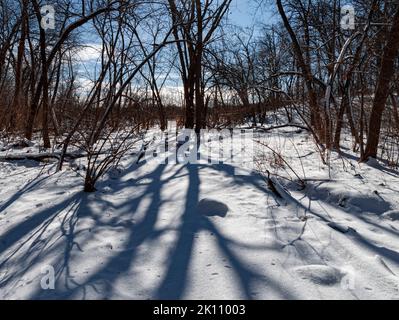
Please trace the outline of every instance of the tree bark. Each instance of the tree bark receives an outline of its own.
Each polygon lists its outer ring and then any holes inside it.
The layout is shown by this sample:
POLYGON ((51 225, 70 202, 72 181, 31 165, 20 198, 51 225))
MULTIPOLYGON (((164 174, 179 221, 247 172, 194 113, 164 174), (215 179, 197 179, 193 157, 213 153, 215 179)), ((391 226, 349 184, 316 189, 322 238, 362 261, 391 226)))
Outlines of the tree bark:
POLYGON ((25 47, 25 42, 28 29, 27 23, 28 17, 28 0, 22 0, 22 7, 21 28, 20 37, 17 52, 17 58, 15 70, 15 88, 12 106, 11 111, 9 115, 9 119, 8 124, 11 128, 15 126, 15 119, 14 117, 18 109, 21 105, 21 94, 23 81, 22 80, 22 70, 25 47))
POLYGON ((195 72, 194 70, 195 78, 195 94, 196 116, 196 125, 195 130, 198 134, 204 126, 203 121, 204 99, 204 95, 202 89, 202 67, 203 45, 203 22, 202 15, 201 0, 196 0, 196 9, 198 22, 197 23, 197 41, 195 51, 195 72))
POLYGON ((391 94, 391 98, 393 110, 394 119, 395 123, 396 129, 399 135, 399 107, 397 103, 396 98, 394 94, 391 94))
POLYGON ((398 8, 392 20, 392 26, 388 35, 382 58, 380 70, 371 113, 369 125, 369 130, 365 154, 361 161, 366 161, 371 157, 376 158, 377 156, 378 147, 380 136, 382 116, 384 111, 389 94, 391 80, 392 80, 395 70, 395 58, 397 57, 399 49, 399 8, 398 8))
POLYGON ((281 1, 282 0, 277 0, 278 10, 283 21, 284 25, 288 32, 293 43, 293 47, 295 56, 297 60, 298 64, 301 69, 305 79, 305 84, 308 91, 309 103, 311 111, 311 122, 319 136, 319 139, 324 140, 325 136, 323 128, 322 119, 320 113, 320 108, 318 102, 317 95, 314 89, 312 71, 310 65, 306 63, 303 55, 302 50, 295 33, 290 24, 281 1))

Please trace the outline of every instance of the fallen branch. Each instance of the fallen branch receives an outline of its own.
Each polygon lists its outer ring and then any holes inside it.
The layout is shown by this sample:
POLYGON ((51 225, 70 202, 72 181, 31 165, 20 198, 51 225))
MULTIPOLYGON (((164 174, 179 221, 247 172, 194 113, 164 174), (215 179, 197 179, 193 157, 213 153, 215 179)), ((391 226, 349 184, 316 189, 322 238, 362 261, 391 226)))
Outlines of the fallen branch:
POLYGON ((269 127, 267 128, 263 127, 255 126, 244 128, 241 129, 257 129, 255 130, 266 132, 279 129, 290 127, 292 127, 300 129, 307 131, 309 131, 311 130, 307 127, 303 126, 299 124, 283 124, 285 125, 281 125, 269 127))
MULTIPOLYGON (((0 156, 0 161, 12 161, 27 160, 31 160, 41 162, 43 162, 49 159, 55 159, 59 160, 61 156, 61 152, 55 152, 51 153, 31 153, 11 154, 3 156, 0 156)), ((64 156, 72 160, 87 157, 87 153, 69 153, 64 156)), ((97 154, 98 155, 106 154, 106 152, 102 152, 97 154)))
MULTIPOLYGON (((35 161, 42 162, 48 159, 59 159, 60 155, 60 153, 25 153, 21 154, 12 154, 4 156, 0 156, 0 161, 10 161, 29 160, 33 160, 35 161)), ((85 155, 71 154, 70 153, 69 157, 74 159, 79 158, 84 156, 85 155)))

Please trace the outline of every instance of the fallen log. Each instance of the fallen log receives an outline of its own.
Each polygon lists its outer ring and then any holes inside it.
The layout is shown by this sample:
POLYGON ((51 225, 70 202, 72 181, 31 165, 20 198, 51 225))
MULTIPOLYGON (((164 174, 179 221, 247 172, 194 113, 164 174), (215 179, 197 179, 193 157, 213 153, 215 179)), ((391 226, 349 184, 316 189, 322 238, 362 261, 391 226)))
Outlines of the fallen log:
MULTIPOLYGON (((12 161, 31 160, 40 162, 44 162, 49 159, 54 159, 59 160, 62 152, 57 152, 49 153, 43 152, 41 153, 22 153, 16 154, 0 155, 0 161, 12 161)), ((76 152, 74 153, 66 153, 65 158, 72 160, 87 157, 87 153, 76 152)), ((108 153, 104 151, 93 155, 104 155, 108 154, 108 153)), ((137 155, 136 151, 131 153, 128 153, 128 155, 137 155)))
MULTIPOLYGON (((2 156, 0 156, 0 161, 12 161, 31 160, 41 162, 43 162, 49 159, 56 159, 58 160, 60 156, 60 153, 56 152, 57 153, 28 153, 14 154, 10 154, 2 156)), ((72 154, 68 154, 67 157, 71 159, 76 159, 86 157, 86 154, 79 153, 76 153, 72 154)))
POLYGON ((288 128, 290 127, 300 129, 306 131, 310 131, 309 128, 299 124, 283 124, 285 125, 280 125, 269 127, 251 126, 253 127, 240 128, 246 130, 253 129, 259 131, 266 132, 270 131, 284 128, 288 128))

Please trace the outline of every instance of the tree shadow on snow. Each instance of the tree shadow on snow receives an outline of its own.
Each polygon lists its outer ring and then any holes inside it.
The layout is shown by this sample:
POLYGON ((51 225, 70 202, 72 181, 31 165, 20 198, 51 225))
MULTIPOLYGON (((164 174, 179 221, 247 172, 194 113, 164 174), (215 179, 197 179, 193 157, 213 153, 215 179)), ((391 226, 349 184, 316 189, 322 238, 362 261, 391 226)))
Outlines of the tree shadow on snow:
MULTIPOLYGON (((250 267, 235 251, 240 245, 236 240, 226 238, 213 221, 213 216, 225 217, 228 209, 225 203, 199 200, 201 182, 198 173, 201 168, 212 168, 234 177, 235 183, 240 185, 249 184, 255 188, 269 193, 260 177, 256 178, 248 176, 234 176, 234 167, 227 165, 212 166, 208 165, 188 165, 182 166, 167 178, 161 178, 170 166, 158 165, 155 170, 136 179, 125 179, 124 173, 117 179, 109 179, 101 182, 99 190, 105 186, 110 187, 113 194, 139 184, 143 190, 139 195, 129 198, 116 206, 101 196, 101 192, 91 195, 79 192, 61 201, 57 204, 42 210, 13 227, 0 237, 0 254, 7 255, 0 265, 0 270, 9 266, 13 268, 13 274, 7 274, 0 282, 0 287, 11 286, 20 279, 32 268, 41 265, 46 257, 46 262, 54 266, 56 279, 55 290, 42 290, 38 281, 30 299, 86 299, 89 293, 94 291, 97 298, 110 299, 116 295, 115 283, 123 276, 129 273, 133 265, 139 265, 139 248, 148 241, 157 241, 169 228, 154 228, 159 218, 161 206, 169 200, 161 198, 161 193, 166 183, 187 173, 189 183, 177 239, 166 263, 167 268, 157 287, 153 289, 152 298, 169 299, 183 299, 189 284, 189 268, 193 253, 196 233, 204 230, 213 234, 220 251, 229 261, 237 283, 244 298, 254 299, 254 286, 263 283, 277 292, 282 298, 293 299, 293 295, 282 289, 277 281, 250 267), (95 241, 96 233, 101 228, 123 228, 126 232, 127 237, 119 250, 115 251, 81 282, 74 279, 72 266, 74 261, 81 262, 85 259, 84 245, 95 241), (93 212, 90 204, 94 201, 104 210, 111 208, 118 210, 118 217, 104 220, 102 216, 93 212), (133 220, 143 200, 149 197, 151 201, 143 217, 137 224, 127 222, 133 220), (89 217, 94 224, 91 230, 82 229, 79 225, 80 221, 89 217), (60 227, 49 230, 56 218, 60 227), (214 213, 207 212, 210 207, 214 213)), ((134 168, 127 169, 129 173, 134 168)), ((35 279, 40 278, 40 273, 35 279)))
MULTIPOLYGON (((227 165, 219 165, 215 166, 205 165, 187 165, 186 167, 189 172, 189 185, 187 193, 185 207, 179 232, 179 236, 172 253, 169 257, 169 264, 165 275, 155 295, 156 299, 174 300, 183 298, 185 294, 185 290, 189 284, 188 276, 190 263, 192 257, 195 239, 195 235, 201 231, 208 231, 214 236, 221 252, 229 261, 236 276, 235 280, 241 289, 242 296, 246 299, 255 299, 253 285, 263 282, 278 292, 283 298, 292 299, 292 295, 282 290, 280 286, 275 280, 268 278, 263 274, 254 270, 237 255, 232 248, 236 243, 231 240, 226 238, 212 220, 211 217, 216 216, 224 217, 227 213, 228 207, 224 204, 220 202, 207 200, 199 200, 200 186, 199 169, 206 167, 234 175, 234 167, 227 165)), ((239 180, 240 184, 248 182, 255 185, 255 187, 263 189, 261 181, 253 177, 245 176, 239 177, 234 177, 239 180)))
MULTIPOLYGON (((360 194, 351 194, 347 197, 346 201, 342 202, 342 195, 346 195, 343 191, 341 195, 333 194, 333 190, 327 186, 321 186, 325 183, 315 184, 308 183, 307 188, 303 191, 303 195, 309 200, 309 205, 308 212, 324 219, 325 223, 329 220, 334 220, 328 213, 326 209, 323 216, 311 210, 314 203, 325 204, 332 207, 336 210, 342 212, 342 214, 348 218, 347 225, 351 228, 351 224, 357 220, 365 225, 369 229, 374 229, 391 235, 395 237, 399 237, 399 232, 395 229, 391 229, 383 225, 373 221, 373 218, 378 219, 384 219, 380 216, 392 208, 391 203, 379 195, 370 193, 370 195, 360 194), (353 210, 357 207, 357 211, 353 210)), ((376 244, 359 230, 349 229, 345 235, 355 243, 360 246, 366 249, 372 253, 399 263, 399 253, 391 249, 376 244)), ((303 206, 300 202, 296 201, 299 206, 303 206)), ((295 184, 292 184, 287 187, 294 187, 295 184)))

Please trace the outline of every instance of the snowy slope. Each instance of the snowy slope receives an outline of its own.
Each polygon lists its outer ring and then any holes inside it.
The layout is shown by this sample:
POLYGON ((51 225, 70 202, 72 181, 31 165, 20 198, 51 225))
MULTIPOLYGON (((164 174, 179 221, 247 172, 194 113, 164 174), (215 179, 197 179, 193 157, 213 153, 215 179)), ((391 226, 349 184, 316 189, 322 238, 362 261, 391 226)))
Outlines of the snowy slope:
MULTIPOLYGON (((237 176, 233 164, 214 165, 203 163, 196 165, 159 165, 156 160, 136 164, 133 156, 125 157, 119 173, 114 171, 101 181, 96 194, 82 193, 82 178, 71 169, 54 174, 54 164, 44 166, 31 161, 0 162, 0 299, 7 299, 230 299, 399 299, 399 195, 398 172, 376 165, 359 164, 350 152, 343 158, 333 153, 331 173, 321 162, 313 144, 307 135, 294 130, 262 134, 258 138, 279 150, 308 183, 305 191, 284 179, 274 179, 280 183, 284 199, 279 199, 269 190, 263 176, 256 174, 237 176), (40 284, 47 266, 54 266, 56 281, 55 290, 43 290, 40 284)), ((288 178, 293 173, 277 166, 271 172, 288 178)))

